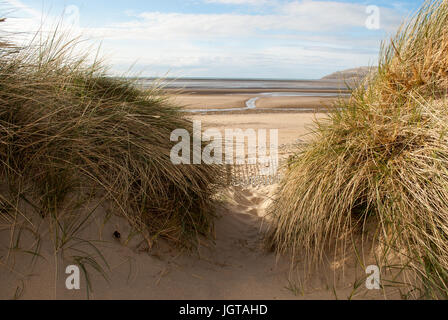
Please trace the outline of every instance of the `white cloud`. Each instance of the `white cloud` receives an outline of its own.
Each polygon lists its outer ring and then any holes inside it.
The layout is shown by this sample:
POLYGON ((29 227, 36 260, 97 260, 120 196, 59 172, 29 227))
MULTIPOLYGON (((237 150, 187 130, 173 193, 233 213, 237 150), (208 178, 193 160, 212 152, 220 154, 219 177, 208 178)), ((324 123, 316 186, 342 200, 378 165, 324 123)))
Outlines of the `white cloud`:
MULTIPOLYGON (((167 40, 184 39, 213 39, 227 37, 237 38, 252 37, 281 36, 294 34, 298 37, 302 37, 306 33, 314 33, 348 31, 352 28, 365 28, 365 23, 367 19, 366 6, 358 4, 329 1, 313 1, 308 0, 292 2, 279 6, 276 12, 268 14, 197 14, 146 12, 140 14, 130 21, 92 30, 96 34, 106 37, 119 38, 137 38, 142 40, 158 38, 167 40)), ((401 19, 393 9, 381 8, 382 30, 393 31, 399 24, 401 19)), ((248 0, 218 0, 222 1, 250 1, 248 0)))
MULTIPOLYGON (((226 75, 231 72, 246 72, 240 76, 284 76, 294 73, 299 77, 303 74, 312 74, 314 67, 316 75, 341 68, 357 66, 374 63, 380 39, 385 32, 372 32, 365 29, 366 13, 366 6, 359 4, 334 1, 317 1, 305 0, 280 4, 276 3, 269 14, 245 14, 233 13, 209 14, 145 12, 134 14, 128 10, 124 15, 129 21, 92 28, 85 27, 81 30, 86 37, 103 40, 103 52, 107 52, 111 62, 115 64, 117 70, 136 62, 138 67, 146 67, 145 71, 163 74, 170 70, 184 76, 217 75, 226 75)), ((380 8, 383 31, 392 31, 399 25, 401 18, 394 9, 380 8)), ((262 4, 265 0, 204 0, 210 2, 216 2, 232 4, 262 4)), ((35 17, 36 12, 25 6, 18 0, 7 0, 26 13, 35 17)), ((22 30, 36 26, 32 22, 28 25, 21 23, 15 25, 22 30)))

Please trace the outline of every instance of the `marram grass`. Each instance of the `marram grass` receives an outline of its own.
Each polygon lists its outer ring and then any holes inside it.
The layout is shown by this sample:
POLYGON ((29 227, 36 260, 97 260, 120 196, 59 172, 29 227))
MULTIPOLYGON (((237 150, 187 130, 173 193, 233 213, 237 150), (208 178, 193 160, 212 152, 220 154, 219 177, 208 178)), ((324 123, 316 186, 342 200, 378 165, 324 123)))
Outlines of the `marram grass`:
POLYGON ((97 62, 89 63, 87 58, 76 55, 77 40, 68 40, 56 32, 52 36, 26 47, 18 48, 8 45, 0 45, 0 211, 2 221, 14 221, 18 215, 26 220, 27 212, 23 210, 23 202, 43 218, 62 216, 64 211, 80 208, 80 202, 100 199, 111 204, 113 212, 126 218, 133 227, 145 236, 150 246, 160 237, 179 245, 194 245, 200 236, 211 236, 214 216, 212 197, 219 180, 220 168, 215 166, 174 166, 170 159, 171 146, 170 135, 173 130, 180 128, 191 130, 192 124, 185 118, 177 107, 171 105, 160 89, 142 90, 135 87, 132 82, 107 77, 103 67, 97 62))
POLYGON ((397 265, 401 268, 414 298, 444 298, 448 296, 448 32, 448 1, 427 2, 410 22, 402 26, 396 36, 383 46, 378 69, 365 83, 355 90, 349 102, 340 101, 338 110, 315 126, 314 139, 290 161, 289 168, 277 198, 271 209, 274 222, 270 231, 269 240, 279 253, 292 252, 295 258, 305 255, 309 265, 314 266, 322 262, 329 250, 335 253, 346 255, 354 248, 353 239, 360 236, 364 239, 373 239, 375 257, 383 266, 397 265))

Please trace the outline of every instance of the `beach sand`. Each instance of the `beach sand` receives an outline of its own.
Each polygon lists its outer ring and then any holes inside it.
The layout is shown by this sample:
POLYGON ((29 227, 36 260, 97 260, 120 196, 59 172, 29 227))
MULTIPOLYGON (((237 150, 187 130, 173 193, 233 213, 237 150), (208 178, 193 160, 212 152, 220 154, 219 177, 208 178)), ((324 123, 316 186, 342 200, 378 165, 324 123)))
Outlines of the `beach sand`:
MULTIPOLYGON (((216 222, 214 242, 202 240, 199 249, 193 252, 180 251, 169 247, 162 242, 150 251, 141 239, 130 237, 130 228, 125 220, 114 215, 110 216, 107 207, 102 205, 97 209, 94 219, 79 236, 84 239, 97 240, 94 244, 101 252, 110 268, 105 268, 109 282, 88 266, 91 287, 90 298, 97 299, 308 299, 383 299, 383 293, 379 291, 372 292, 356 286, 356 282, 366 274, 355 265, 346 265, 346 277, 337 280, 333 278, 335 267, 313 273, 305 284, 290 277, 290 262, 288 256, 278 257, 263 246, 263 233, 269 224, 266 209, 272 201, 278 185, 253 187, 229 187, 220 194, 217 206, 218 218, 216 222), (114 240, 113 233, 118 230, 122 237, 114 240)), ((0 266, 0 299, 10 299, 14 297, 25 299, 86 299, 86 278, 82 278, 80 291, 70 291, 65 288, 65 268, 70 264, 72 252, 61 252, 55 258, 52 241, 42 240, 39 257, 32 268, 32 255, 12 250, 8 265, 0 266)), ((214 127, 222 130, 228 128, 278 129, 283 159, 296 150, 294 146, 311 138, 310 128, 315 118, 326 118, 326 114, 294 113, 229 114, 189 115, 193 120, 202 120, 204 128, 214 127)), ((192 105, 213 106, 241 105, 249 96, 216 96, 211 98, 206 95, 194 101, 185 96, 183 101, 192 105)), ((302 105, 292 99, 269 99, 260 101, 262 106, 302 105)), ((0 243, 11 243, 9 232, 0 232, 0 243)), ((85 250, 95 252, 85 244, 76 244, 85 250)), ((42 234, 46 235, 47 229, 43 225, 42 234)), ((94 253, 97 260, 102 261, 98 254, 94 253)))

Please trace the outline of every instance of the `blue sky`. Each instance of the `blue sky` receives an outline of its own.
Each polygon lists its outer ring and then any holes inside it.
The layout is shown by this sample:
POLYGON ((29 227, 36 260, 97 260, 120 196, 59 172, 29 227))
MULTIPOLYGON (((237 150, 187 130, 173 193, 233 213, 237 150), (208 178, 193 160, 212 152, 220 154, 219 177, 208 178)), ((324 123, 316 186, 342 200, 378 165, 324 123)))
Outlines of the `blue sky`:
POLYGON ((419 7, 424 1, 412 0, 325 1, 311 0, 168 0, 161 1, 135 0, 120 1, 102 0, 5 0, 9 8, 10 24, 16 24, 19 30, 33 31, 37 28, 36 21, 57 21, 61 16, 72 31, 81 34, 95 44, 101 43, 101 53, 105 56, 113 74, 122 74, 132 66, 133 74, 145 76, 200 77, 289 79, 316 79, 335 71, 376 63, 380 41, 393 34, 401 22, 419 7), (373 29, 366 26, 366 21, 378 22, 373 29), (375 6, 379 11, 366 11, 369 6, 375 6))

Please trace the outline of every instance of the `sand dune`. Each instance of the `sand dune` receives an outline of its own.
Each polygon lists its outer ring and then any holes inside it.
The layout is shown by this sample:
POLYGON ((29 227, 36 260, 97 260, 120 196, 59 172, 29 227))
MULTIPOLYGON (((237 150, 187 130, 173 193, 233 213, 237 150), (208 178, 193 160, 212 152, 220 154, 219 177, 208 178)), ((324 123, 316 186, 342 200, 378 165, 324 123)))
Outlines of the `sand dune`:
MULTIPOLYGON (((124 219, 114 216, 108 218, 108 207, 102 205, 97 211, 94 219, 79 236, 90 241, 99 240, 95 244, 102 253, 110 268, 105 270, 109 278, 109 282, 88 266, 92 290, 89 298, 98 299, 306 299, 365 298, 380 299, 384 298, 381 292, 369 292, 355 285, 365 274, 355 265, 349 268, 346 278, 335 280, 331 268, 314 274, 304 283, 290 280, 290 262, 287 257, 277 257, 263 247, 263 231, 267 228, 269 221, 266 210, 275 195, 277 185, 255 187, 230 187, 218 195, 217 213, 219 217, 216 222, 214 243, 202 240, 200 249, 192 253, 175 250, 161 243, 151 251, 141 238, 132 237, 128 223, 124 219), (114 239, 113 235, 116 230, 121 234, 121 239, 114 239)), ((12 252, 9 266, 1 266, 0 279, 0 299, 11 299, 15 294, 22 299, 86 299, 86 280, 81 280, 82 291, 68 291, 65 287, 65 268, 70 263, 69 259, 55 259, 51 241, 43 241, 41 248, 41 255, 34 268, 30 268, 30 254, 12 252)), ((281 156, 286 158, 294 144, 307 138, 308 127, 316 116, 309 114, 278 114, 274 117, 269 114, 253 115, 198 115, 193 118, 203 120, 205 127, 264 128, 280 128, 280 141, 283 145, 281 156)), ((2 243, 8 243, 7 233, 0 233, 2 243)), ((44 235, 47 229, 45 225, 42 230, 44 235)), ((90 250, 81 244, 82 250, 90 250)), ((66 251, 66 258, 71 255, 66 251)), ((326 115, 316 115, 320 118, 326 115)))

